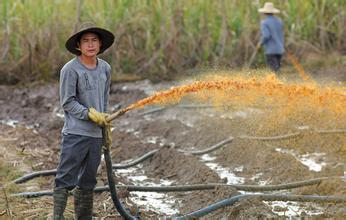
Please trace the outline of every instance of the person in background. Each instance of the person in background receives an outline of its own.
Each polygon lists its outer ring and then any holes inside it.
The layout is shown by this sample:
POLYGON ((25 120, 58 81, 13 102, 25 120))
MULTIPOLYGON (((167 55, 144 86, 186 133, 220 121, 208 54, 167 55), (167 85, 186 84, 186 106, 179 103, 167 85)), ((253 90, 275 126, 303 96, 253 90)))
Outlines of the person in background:
POLYGON ((265 55, 266 59, 267 66, 276 73, 279 73, 280 68, 281 64, 281 59, 284 52, 284 44, 283 27, 283 23, 281 19, 280 19, 273 15, 280 13, 280 10, 276 9, 272 2, 265 2, 264 7, 257 10, 261 13, 265 15, 265 18, 261 22, 261 39, 257 47, 264 46, 265 55))
POLYGON ((64 113, 64 125, 62 131, 62 136, 60 160, 57 170, 53 195, 54 205, 53 216, 53 220, 64 219, 63 214, 67 203, 68 191, 74 190, 74 199, 75 219, 92 219, 93 199, 93 191, 97 182, 96 178, 97 170, 101 160, 101 154, 103 143, 102 127, 108 125, 106 117, 111 78, 111 67, 107 62, 97 57, 97 55, 102 53, 114 43, 114 36, 110 31, 85 23, 78 32, 71 36, 66 42, 65 46, 67 50, 77 56, 65 64, 60 73, 60 103, 64 113))

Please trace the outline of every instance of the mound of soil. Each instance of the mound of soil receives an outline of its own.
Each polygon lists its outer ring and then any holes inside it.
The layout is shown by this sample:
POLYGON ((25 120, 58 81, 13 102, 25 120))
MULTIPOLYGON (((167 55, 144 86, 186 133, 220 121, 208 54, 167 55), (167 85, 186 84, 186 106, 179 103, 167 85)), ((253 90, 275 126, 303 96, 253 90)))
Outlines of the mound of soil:
POLYGON ((185 155, 170 148, 166 147, 159 150, 145 165, 146 172, 151 176, 157 178, 164 179, 168 177, 174 177, 177 181, 177 183, 182 184, 212 183, 220 182, 220 177, 208 167, 200 161, 195 157, 191 155, 185 155))

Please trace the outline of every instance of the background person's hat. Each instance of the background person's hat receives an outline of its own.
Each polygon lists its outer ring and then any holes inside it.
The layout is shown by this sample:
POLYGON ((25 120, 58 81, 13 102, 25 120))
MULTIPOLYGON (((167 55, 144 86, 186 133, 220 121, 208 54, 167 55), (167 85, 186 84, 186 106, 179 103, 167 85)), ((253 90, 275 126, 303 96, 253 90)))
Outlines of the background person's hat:
POLYGON ((264 5, 264 7, 259 9, 258 12, 263 13, 270 13, 268 14, 280 13, 280 10, 276 9, 274 6, 272 2, 266 2, 264 5))
POLYGON ((65 44, 66 49, 72 53, 78 56, 82 54, 78 48, 78 47, 77 43, 80 39, 83 34, 88 33, 93 33, 97 34, 102 42, 99 53, 98 54, 102 53, 113 44, 115 38, 113 34, 109 31, 105 29, 97 27, 94 24, 90 23, 83 23, 79 28, 79 30, 68 39, 65 44))

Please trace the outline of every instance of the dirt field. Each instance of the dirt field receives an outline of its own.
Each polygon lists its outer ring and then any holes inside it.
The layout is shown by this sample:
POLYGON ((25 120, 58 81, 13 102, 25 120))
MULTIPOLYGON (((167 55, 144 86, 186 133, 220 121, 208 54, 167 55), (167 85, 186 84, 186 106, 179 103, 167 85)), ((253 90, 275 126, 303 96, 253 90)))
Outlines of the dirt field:
MULTIPOLYGON (((312 129, 345 129, 346 118, 311 120, 289 120, 276 124, 268 124, 271 109, 257 109, 251 108, 220 110, 203 106, 197 108, 186 105, 193 104, 190 99, 185 99, 176 106, 172 106, 157 112, 147 112, 155 106, 132 111, 114 121, 112 156, 112 164, 125 163, 155 149, 159 149, 151 158, 130 169, 115 171, 117 183, 151 186, 164 185, 179 185, 205 183, 216 183, 266 185, 281 184, 321 177, 346 176, 346 133, 319 133, 312 129), (210 153, 199 156, 183 153, 179 150, 193 151, 205 149, 231 136, 235 140, 210 153), (245 135, 266 137, 290 134, 296 132, 302 132, 300 136, 282 140, 263 141, 240 138, 245 135)), ((59 158, 60 131, 63 124, 62 113, 58 103, 58 84, 49 84, 23 88, 4 86, 0 86, 0 130, 1 186, 21 175, 35 171, 55 169, 59 158)), ((159 193, 128 192, 121 190, 119 194, 123 202, 131 211, 142 219, 167 219, 189 213, 235 195, 249 193, 230 187, 219 187, 213 190, 159 193)), ((207 215, 202 219, 250 219, 304 217, 312 216, 316 218, 346 218, 346 203, 282 202, 264 202, 258 199, 245 199, 230 206, 219 209, 207 215)), ((5 218, 12 214, 16 220, 25 217, 32 219, 51 217, 52 211, 52 197, 27 198, 9 197, 9 194, 17 192, 52 190, 54 177, 50 176, 37 178, 22 184, 11 186, 1 192, 1 214, 5 218)), ((113 109, 126 106, 150 95, 155 91, 171 88, 172 83, 151 84, 148 80, 130 83, 120 83, 112 85, 110 102, 113 109)), ((346 184, 345 180, 331 178, 319 184, 295 189, 267 192, 281 194, 346 196, 346 184)), ((94 216, 109 219, 121 219, 113 205, 109 192, 103 192, 96 195, 94 206, 94 216)), ((98 186, 106 185, 107 181, 104 162, 102 161, 98 177, 98 186)), ((73 218, 73 201, 70 197, 65 217, 73 218)))

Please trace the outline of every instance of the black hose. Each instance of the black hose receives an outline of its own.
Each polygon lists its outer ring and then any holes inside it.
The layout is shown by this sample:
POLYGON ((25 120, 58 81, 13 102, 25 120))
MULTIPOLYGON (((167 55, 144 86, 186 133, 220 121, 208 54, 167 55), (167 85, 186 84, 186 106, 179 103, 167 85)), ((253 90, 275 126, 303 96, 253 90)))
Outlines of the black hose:
POLYGON ((202 150, 196 151, 189 151, 181 150, 179 149, 178 151, 183 153, 195 155, 202 155, 213 151, 218 149, 226 144, 227 144, 233 141, 234 138, 232 137, 230 137, 226 139, 208 148, 202 150))
POLYGON ((140 115, 142 116, 145 115, 157 112, 162 111, 166 109, 165 107, 158 107, 160 108, 156 108, 150 109, 146 111, 139 114, 140 115))
POLYGON ((51 191, 40 191, 36 192, 23 192, 12 194, 11 193, 10 197, 17 197, 34 198, 44 196, 52 196, 53 194, 53 192, 51 191))
POLYGON ((55 175, 57 170, 55 169, 51 169, 53 170, 46 170, 33 172, 29 174, 27 174, 12 181, 13 183, 18 184, 22 183, 34 178, 42 176, 46 176, 55 175))
POLYGON ((104 155, 106 166, 108 182, 111 194, 111 197, 116 208, 120 215, 126 219, 127 220, 136 220, 137 218, 128 213, 122 205, 117 196, 115 185, 113 177, 113 173, 111 159, 108 146, 107 148, 106 146, 104 149, 104 155))
POLYGON ((314 131, 320 134, 335 134, 342 133, 346 133, 346 129, 335 129, 331 130, 316 130, 314 131))
MULTIPOLYGON (((126 164, 116 164, 112 165, 112 168, 115 169, 124 169, 137 165, 137 164, 142 162, 151 157, 157 152, 160 150, 158 149, 156 149, 146 153, 138 158, 129 162, 126 164)), ((196 151, 187 151, 179 149, 178 152, 195 155, 200 155, 208 153, 218 149, 228 143, 232 142, 234 138, 232 137, 230 137, 208 148, 202 150, 196 151)))
POLYGON ((265 201, 288 201, 311 202, 331 202, 346 203, 346 196, 329 196, 307 195, 293 195, 271 194, 241 194, 243 195, 238 195, 218 202, 193 212, 180 217, 172 218, 176 220, 195 219, 206 215, 216 210, 227 206, 232 205, 242 199, 247 198, 258 198, 265 201))
MULTIPOLYGON (((57 170, 55 169, 51 169, 53 170, 47 170, 37 171, 27 174, 12 181, 12 183, 18 184, 23 183, 32 179, 37 178, 35 177, 48 176, 55 175, 57 170)), ((130 161, 129 163, 123 164, 113 164, 112 167, 114 169, 125 169, 136 165, 139 163, 140 163, 154 155, 159 149, 155 149, 134 160, 130 161)))
POLYGON ((129 220, 137 220, 137 218, 131 215, 122 205, 119 199, 118 199, 114 180, 113 173, 111 158, 110 153, 111 142, 112 141, 107 138, 112 134, 106 132, 111 132, 109 126, 108 128, 104 127, 102 128, 103 140, 104 145, 103 147, 104 157, 106 166, 107 176, 109 187, 111 193, 111 197, 113 201, 114 205, 119 213, 124 219, 129 220))
POLYGON ((143 112, 138 115, 142 115, 141 116, 149 114, 154 113, 168 109, 170 106, 170 108, 174 107, 183 108, 189 109, 187 108, 213 108, 218 106, 208 105, 196 105, 180 104, 182 105, 177 105, 162 107, 153 108, 143 112))
MULTIPOLYGON (((215 183, 203 184, 184 185, 168 186, 147 186, 125 185, 115 185, 115 188, 124 189, 130 191, 153 192, 170 192, 183 191, 206 190, 211 190, 215 189, 219 187, 229 187, 234 188, 238 190, 256 192, 270 191, 291 189, 311 185, 320 184, 323 180, 338 179, 342 179, 343 177, 334 176, 336 177, 324 177, 313 179, 301 181, 294 182, 285 184, 273 185, 263 185, 265 186, 257 185, 248 185, 226 184, 215 183)), ((51 196, 53 192, 49 191, 41 191, 37 192, 24 192, 15 194, 11 194, 11 196, 20 196, 30 198, 34 197, 47 196, 51 196)), ((95 194, 100 192, 109 191, 109 186, 99 186, 94 189, 95 194)))
POLYGON ((125 169, 136 165, 151 157, 157 152, 160 150, 158 149, 156 149, 151 151, 147 153, 146 153, 140 157, 129 162, 130 163, 124 164, 116 164, 112 165, 112 168, 115 169, 125 169))
POLYGON ((294 133, 292 133, 283 135, 275 136, 265 137, 249 136, 245 135, 237 137, 240 139, 254 140, 263 141, 269 141, 282 140, 291 138, 298 137, 302 135, 302 133, 298 132, 294 133))

